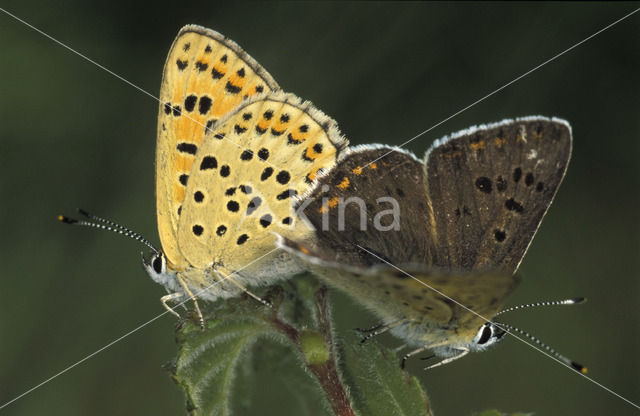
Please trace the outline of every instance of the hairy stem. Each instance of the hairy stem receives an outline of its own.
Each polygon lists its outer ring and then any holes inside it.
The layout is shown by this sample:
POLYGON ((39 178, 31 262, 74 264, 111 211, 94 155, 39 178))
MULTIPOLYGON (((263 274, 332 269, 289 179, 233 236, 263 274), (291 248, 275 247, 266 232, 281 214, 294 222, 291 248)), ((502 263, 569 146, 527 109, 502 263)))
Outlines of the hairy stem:
MULTIPOLYGON (((339 376, 336 357, 333 345, 332 328, 332 323, 330 317, 330 308, 328 302, 328 295, 326 287, 321 287, 315 294, 318 330, 322 337, 325 347, 328 351, 328 359, 314 363, 306 362, 307 367, 319 382, 333 411, 336 416, 355 416, 350 400, 339 376)), ((272 322, 279 331, 289 338, 299 351, 305 354, 299 331, 295 328, 279 319, 275 313, 272 318, 272 322)))

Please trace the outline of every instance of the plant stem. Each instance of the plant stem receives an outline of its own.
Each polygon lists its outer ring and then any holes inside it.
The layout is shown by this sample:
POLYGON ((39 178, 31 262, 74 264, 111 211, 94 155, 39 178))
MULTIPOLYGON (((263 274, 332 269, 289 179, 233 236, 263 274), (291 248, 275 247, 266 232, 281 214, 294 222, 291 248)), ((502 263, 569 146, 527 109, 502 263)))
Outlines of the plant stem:
MULTIPOLYGON (((318 330, 322 336, 326 347, 329 352, 329 358, 322 363, 314 364, 306 363, 307 367, 315 376, 319 382, 333 411, 336 416, 356 416, 350 401, 339 375, 337 363, 333 345, 332 326, 328 301, 328 293, 326 287, 322 286, 315 294, 318 330)), ((290 339, 299 351, 303 353, 298 330, 287 323, 279 319, 275 313, 274 314, 271 321, 276 328, 290 339)))

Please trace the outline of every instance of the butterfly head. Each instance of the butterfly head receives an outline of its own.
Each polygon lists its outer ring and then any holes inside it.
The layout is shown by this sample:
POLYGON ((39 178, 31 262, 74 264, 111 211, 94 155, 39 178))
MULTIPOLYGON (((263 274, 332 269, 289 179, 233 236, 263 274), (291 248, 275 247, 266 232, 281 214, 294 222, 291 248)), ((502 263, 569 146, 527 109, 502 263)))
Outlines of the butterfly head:
POLYGON ((174 282, 176 281, 176 272, 170 267, 168 265, 167 259, 165 255, 162 251, 156 251, 142 257, 142 263, 145 270, 152 280, 168 288, 172 287, 174 282))
POLYGON ((472 340, 468 350, 475 351, 485 351, 496 344, 503 339, 506 332, 493 322, 487 322, 482 325, 475 336, 472 340))

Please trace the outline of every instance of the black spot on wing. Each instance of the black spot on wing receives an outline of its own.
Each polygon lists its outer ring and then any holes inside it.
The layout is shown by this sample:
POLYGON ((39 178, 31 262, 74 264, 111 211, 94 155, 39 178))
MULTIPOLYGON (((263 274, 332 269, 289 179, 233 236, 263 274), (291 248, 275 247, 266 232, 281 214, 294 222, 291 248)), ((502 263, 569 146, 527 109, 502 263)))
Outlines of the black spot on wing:
POLYGON ((207 96, 201 96, 199 102, 199 113, 203 115, 207 114, 211 108, 213 102, 211 98, 207 96))
POLYGON ((208 66, 208 64, 204 62, 200 61, 197 61, 195 64, 196 69, 200 72, 203 72, 207 70, 208 66))
POLYGON ((258 152, 258 158, 263 161, 265 161, 267 160, 269 156, 269 152, 268 149, 264 148, 261 148, 258 152))
POLYGON ((195 155, 197 151, 197 147, 195 144, 191 143, 184 142, 180 142, 177 146, 177 150, 180 152, 195 155))
POLYGON ((269 214, 264 214, 260 219, 260 223, 263 228, 266 228, 272 223, 273 219, 271 215, 269 214))
POLYGON ((202 161, 200 165, 200 170, 205 170, 214 169, 218 166, 216 158, 212 156, 205 156, 202 160, 202 161))
POLYGON ((518 167, 514 169, 513 176, 513 181, 517 183, 521 179, 522 175, 522 169, 519 167, 518 167))
POLYGON ((176 62, 177 67, 179 71, 183 71, 188 66, 188 62, 185 60, 183 60, 177 59, 176 62))
POLYGON ((297 191, 294 189, 290 189, 286 190, 277 195, 276 198, 278 200, 284 200, 294 196, 298 195, 297 191))
POLYGON ((260 178, 263 181, 267 179, 272 175, 274 170, 273 169, 272 167, 266 167, 263 171, 260 178))
POLYGON ((514 211, 519 214, 523 212, 524 210, 523 206, 519 203, 513 198, 509 198, 505 203, 505 208, 510 211, 514 211))
POLYGON ((217 120, 218 119, 209 119, 206 124, 205 129, 205 134, 212 130, 211 129, 214 124, 217 120))
POLYGON ((303 140, 298 140, 293 137, 291 133, 290 132, 287 136, 287 144, 292 145, 297 145, 303 142, 301 141, 303 140))
POLYGON ((527 186, 531 186, 534 182, 534 175, 530 172, 526 174, 525 179, 525 185, 527 186))
POLYGON ((211 73, 213 79, 216 80, 221 79, 224 75, 223 73, 219 71, 214 67, 213 66, 211 73))
POLYGON ((237 94, 241 91, 241 87, 237 86, 233 84, 229 81, 226 82, 225 89, 226 91, 232 94, 237 94))
POLYGON ((476 180, 475 184, 478 189, 482 192, 488 194, 490 194, 492 190, 492 180, 487 177, 478 177, 476 180))
POLYGON ((185 98, 184 107, 186 111, 191 112, 194 110, 196 102, 197 102, 197 96, 192 94, 185 98))
POLYGON ((283 185, 287 184, 289 181, 291 177, 289 172, 282 170, 284 171, 280 171, 276 176, 276 178, 277 182, 283 185))

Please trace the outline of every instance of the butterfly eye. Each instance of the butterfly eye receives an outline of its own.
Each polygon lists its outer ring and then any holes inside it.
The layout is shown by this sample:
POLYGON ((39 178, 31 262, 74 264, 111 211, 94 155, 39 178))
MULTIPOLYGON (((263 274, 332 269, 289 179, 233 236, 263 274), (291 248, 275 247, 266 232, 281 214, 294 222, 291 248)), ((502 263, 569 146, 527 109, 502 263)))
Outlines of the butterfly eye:
POLYGON ((485 324, 482 329, 482 332, 477 344, 482 345, 486 343, 491 337, 493 333, 492 329, 490 325, 485 324))
POLYGON ((158 274, 162 274, 164 267, 163 254, 159 254, 153 258, 152 263, 153 270, 158 274))

